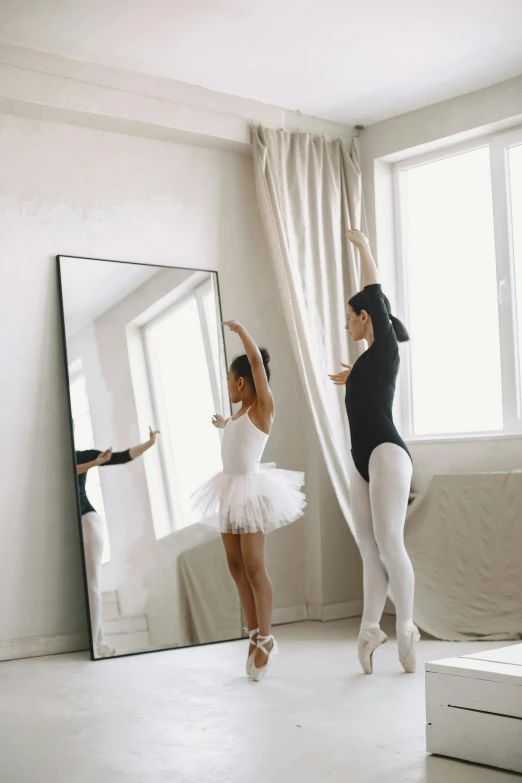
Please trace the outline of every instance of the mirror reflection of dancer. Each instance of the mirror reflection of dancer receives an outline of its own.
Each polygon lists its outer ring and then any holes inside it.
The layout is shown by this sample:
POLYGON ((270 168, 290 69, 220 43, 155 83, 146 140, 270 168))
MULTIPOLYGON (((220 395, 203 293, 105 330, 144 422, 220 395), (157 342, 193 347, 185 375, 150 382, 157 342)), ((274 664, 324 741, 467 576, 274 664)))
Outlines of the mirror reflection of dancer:
POLYGON ((391 312, 390 303, 382 292, 377 270, 367 237, 358 230, 350 229, 347 238, 359 249, 364 289, 348 301, 346 327, 354 341, 367 340, 368 348, 352 366, 342 365, 345 369, 330 378, 338 385, 346 385, 346 407, 351 433, 352 457, 350 461, 351 503, 356 537, 363 561, 364 609, 358 644, 359 659, 364 672, 371 675, 373 651, 388 639, 380 627, 389 582, 396 609, 399 659, 406 672, 414 672, 416 667, 416 644, 421 636, 413 622, 414 576, 412 564, 404 544, 404 527, 412 475, 411 455, 393 423, 392 411, 399 360, 398 343, 410 340, 406 328, 391 312))
POLYGON ((83 539, 86 568, 94 652, 99 657, 109 657, 115 655, 115 650, 106 643, 103 628, 103 612, 101 590, 101 563, 104 543, 103 538, 103 521, 90 502, 87 496, 86 489, 87 473, 91 468, 125 464, 137 458, 154 445, 159 431, 154 431, 149 427, 149 440, 137 446, 121 452, 113 452, 111 448, 103 452, 92 450, 76 451, 76 457, 83 539))
POLYGON ((274 464, 261 465, 260 461, 270 433, 274 417, 274 402, 269 385, 270 372, 268 351, 259 348, 244 328, 234 320, 224 324, 239 336, 246 352, 232 363, 228 375, 228 388, 232 403, 241 403, 241 408, 236 415, 226 421, 217 413, 211 422, 218 428, 224 428, 222 443, 223 472, 215 476, 194 493, 194 509, 208 526, 221 532, 230 571, 236 583, 242 607, 247 621, 250 640, 246 669, 248 675, 255 681, 260 681, 268 668, 270 657, 278 652, 277 644, 271 633, 273 599, 271 582, 265 568, 265 534, 301 517, 305 506, 305 497, 301 491, 304 481, 304 473, 276 469, 274 464))

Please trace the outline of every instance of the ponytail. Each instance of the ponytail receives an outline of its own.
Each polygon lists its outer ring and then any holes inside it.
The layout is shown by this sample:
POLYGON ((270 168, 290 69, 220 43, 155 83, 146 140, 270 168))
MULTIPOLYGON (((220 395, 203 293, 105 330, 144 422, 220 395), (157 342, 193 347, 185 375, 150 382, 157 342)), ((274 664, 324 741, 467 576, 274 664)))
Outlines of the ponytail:
POLYGON ((398 343, 407 342, 410 340, 410 336, 404 324, 395 316, 390 313, 389 315, 398 343))
MULTIPOLYGON (((408 342, 410 338, 409 334, 404 324, 395 316, 391 313, 391 305, 386 295, 381 291, 384 303, 398 342, 408 342)), ((352 296, 348 303, 358 316, 364 308, 369 313, 370 305, 365 289, 352 296)))

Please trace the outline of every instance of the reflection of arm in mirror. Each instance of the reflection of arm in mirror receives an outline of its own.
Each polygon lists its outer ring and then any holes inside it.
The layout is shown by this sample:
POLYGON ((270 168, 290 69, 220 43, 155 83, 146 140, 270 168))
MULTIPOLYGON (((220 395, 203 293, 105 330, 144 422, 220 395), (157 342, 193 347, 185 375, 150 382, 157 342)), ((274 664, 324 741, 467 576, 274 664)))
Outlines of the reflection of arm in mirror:
POLYGON ((77 474, 80 475, 85 473, 92 468, 107 465, 116 465, 128 463, 132 459, 129 449, 121 452, 113 452, 111 447, 103 452, 96 450, 89 450, 76 452, 77 466, 77 474))
POLYGON ((121 460, 121 453, 112 454, 112 447, 102 452, 95 450, 90 450, 77 452, 77 474, 82 475, 92 468, 97 467, 112 462, 112 464, 122 464, 120 463, 128 460, 121 460), (115 461, 111 462, 114 456, 115 461))
POLYGON ((159 431, 155 431, 149 425, 149 440, 143 443, 129 449, 130 458, 133 460, 139 457, 154 445, 155 445, 159 431))
POLYGON ((91 469, 95 467, 125 464, 137 458, 154 445, 156 441, 159 431, 155 431, 149 427, 150 436, 148 441, 126 450, 119 452, 113 452, 111 448, 101 452, 97 450, 89 450, 76 452, 77 466, 77 474, 81 475, 86 473, 91 469))

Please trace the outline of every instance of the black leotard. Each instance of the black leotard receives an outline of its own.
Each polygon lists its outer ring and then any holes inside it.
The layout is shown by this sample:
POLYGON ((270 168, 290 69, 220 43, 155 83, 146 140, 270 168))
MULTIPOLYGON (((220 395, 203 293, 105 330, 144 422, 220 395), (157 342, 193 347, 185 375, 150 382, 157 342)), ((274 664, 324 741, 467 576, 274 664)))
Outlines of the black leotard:
POLYGON ((356 468, 365 480, 369 482, 369 463, 371 454, 376 447, 387 442, 394 443, 402 448, 411 456, 406 445, 400 436, 395 426, 392 413, 396 382, 400 362, 398 343, 391 321, 386 308, 380 284, 373 284, 365 287, 374 333, 374 341, 370 348, 357 359, 347 380, 345 403, 351 432, 352 454, 356 468))
MULTIPOLYGON (((81 515, 91 512, 95 512, 94 508, 89 501, 86 492, 86 487, 87 471, 85 473, 78 475, 79 490, 81 515)), ((129 463, 132 459, 130 455, 130 449, 122 452, 117 452, 112 454, 110 460, 104 463, 99 467, 129 463)), ((95 460, 102 452, 95 450, 76 451, 76 460, 78 466, 95 460)))

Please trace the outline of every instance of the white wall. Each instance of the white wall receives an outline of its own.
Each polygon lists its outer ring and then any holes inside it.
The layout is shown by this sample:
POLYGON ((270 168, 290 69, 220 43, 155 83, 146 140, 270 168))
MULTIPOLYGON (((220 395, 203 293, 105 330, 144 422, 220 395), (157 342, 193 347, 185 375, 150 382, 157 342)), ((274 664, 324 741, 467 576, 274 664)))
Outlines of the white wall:
MULTIPOLYGON (((386 284, 394 295, 390 271, 394 262, 392 230, 392 194, 390 178, 391 162, 473 136, 483 135, 522 124, 522 76, 501 84, 394 118, 364 129, 361 140, 361 161, 369 231, 372 244, 376 249, 379 265, 384 271, 386 284)), ((431 442, 411 445, 414 467, 414 488, 418 491, 425 489, 434 473, 471 472, 522 468, 522 438, 505 438, 497 440, 472 440, 431 442)))
MULTIPOLYGON (((86 647, 85 616, 66 403, 65 378, 59 322, 55 258, 56 253, 218 269, 225 316, 245 321, 256 338, 270 348, 273 358, 273 387, 278 405, 278 416, 266 457, 289 469, 306 469, 307 456, 304 407, 255 201, 251 159, 240 155, 0 115, 0 248, 4 327, 0 336, 3 376, 0 460, 3 540, 0 556, 0 652, 3 656, 86 647)), ((304 524, 285 529, 280 537, 285 554, 305 563, 304 524)), ((305 601, 305 567, 290 586, 291 601, 305 601)), ((231 356, 240 348, 231 336, 227 350, 231 356)), ((268 545, 269 563, 274 561, 275 538, 268 545)))

